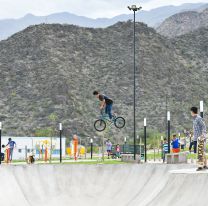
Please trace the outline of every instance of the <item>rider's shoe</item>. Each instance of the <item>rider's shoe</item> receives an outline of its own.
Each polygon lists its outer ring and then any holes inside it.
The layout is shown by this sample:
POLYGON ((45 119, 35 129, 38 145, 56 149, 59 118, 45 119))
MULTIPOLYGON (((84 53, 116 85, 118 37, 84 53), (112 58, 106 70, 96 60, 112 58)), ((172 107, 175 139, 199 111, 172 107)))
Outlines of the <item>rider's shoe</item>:
POLYGON ((111 119, 112 122, 115 122, 116 118, 116 116, 114 114, 111 119))
POLYGON ((195 170, 198 171, 202 171, 204 169, 201 167, 199 167, 195 170))
POLYGON ((113 123, 115 123, 116 119, 113 117, 109 120, 113 123))

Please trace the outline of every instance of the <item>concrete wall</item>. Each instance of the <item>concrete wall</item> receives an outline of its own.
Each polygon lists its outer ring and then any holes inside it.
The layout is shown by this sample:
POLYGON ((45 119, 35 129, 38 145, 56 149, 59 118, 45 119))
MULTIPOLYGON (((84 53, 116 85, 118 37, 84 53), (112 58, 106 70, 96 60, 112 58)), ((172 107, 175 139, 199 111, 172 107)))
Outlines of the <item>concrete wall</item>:
POLYGON ((27 165, 23 166, 19 165, 16 166, 0 165, 0 204, 3 206, 81 206, 169 206, 207 206, 208 198, 207 194, 208 190, 208 173, 192 173, 188 174, 184 173, 175 174, 170 172, 170 170, 176 170, 189 167, 195 167, 191 165, 141 164, 103 165, 52 165, 49 164, 45 165, 27 165))

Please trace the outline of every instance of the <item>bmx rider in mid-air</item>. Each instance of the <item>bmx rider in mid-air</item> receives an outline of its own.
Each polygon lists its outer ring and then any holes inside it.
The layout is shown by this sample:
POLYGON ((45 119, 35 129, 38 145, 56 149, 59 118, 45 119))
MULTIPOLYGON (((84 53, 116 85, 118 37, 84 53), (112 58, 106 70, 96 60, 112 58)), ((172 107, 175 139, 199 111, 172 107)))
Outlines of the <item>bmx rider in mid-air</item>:
POLYGON ((103 94, 101 94, 97 91, 94 91, 93 94, 97 98, 101 101, 100 110, 102 111, 105 107, 105 113, 108 114, 110 120, 112 120, 113 115, 112 114, 113 100, 111 99, 107 96, 103 94))

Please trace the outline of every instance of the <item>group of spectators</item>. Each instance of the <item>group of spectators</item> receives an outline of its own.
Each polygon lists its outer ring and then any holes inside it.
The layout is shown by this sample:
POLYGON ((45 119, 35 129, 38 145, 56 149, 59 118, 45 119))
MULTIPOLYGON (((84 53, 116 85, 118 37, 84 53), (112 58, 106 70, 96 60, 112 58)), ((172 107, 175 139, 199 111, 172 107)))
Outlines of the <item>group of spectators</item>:
MULTIPOLYGON (((203 119, 198 113, 198 108, 196 107, 192 107, 191 110, 191 115, 193 118, 193 130, 189 132, 188 131, 184 131, 184 137, 182 138, 176 136, 178 135, 174 134, 172 137, 172 139, 170 143, 172 148, 171 148, 173 153, 178 153, 181 151, 179 150, 184 150, 186 145, 186 139, 189 139, 190 144, 189 145, 189 151, 191 154, 192 150, 192 146, 194 150, 194 153, 197 153, 198 148, 197 148, 199 140, 200 142, 202 141, 204 145, 203 154, 200 154, 202 157, 203 158, 199 159, 199 154, 198 155, 198 170, 207 169, 206 150, 206 127, 205 123, 203 119)), ((166 138, 164 139, 163 148, 163 161, 165 158, 165 154, 169 152, 169 146, 166 138)))
MULTIPOLYGON (((108 155, 108 159, 109 159, 113 152, 113 146, 109 138, 106 142, 106 150, 108 155)), ((121 154, 121 149, 119 144, 117 144, 115 148, 115 154, 116 158, 120 158, 121 154)))
MULTIPOLYGON (((188 148, 190 153, 192 153, 192 152, 196 154, 197 152, 197 140, 194 140, 193 134, 192 130, 189 131, 185 130, 181 138, 180 135, 181 135, 179 132, 178 136, 175 134, 172 135, 172 138, 170 144, 171 148, 170 148, 173 153, 178 153, 185 150, 187 146, 187 142, 189 142, 189 146, 188 148)), ((168 143, 167 138, 165 138, 163 144, 163 155, 164 157, 167 152, 168 154, 168 143)))
MULTIPOLYGON (((186 146, 186 141, 185 137, 177 137, 177 135, 175 134, 173 134, 172 137, 170 144, 171 149, 173 153, 179 153, 182 149, 184 152, 184 150, 186 146)), ((163 144, 163 160, 165 160, 165 154, 169 153, 168 152, 168 143, 167 138, 165 138, 163 144)))

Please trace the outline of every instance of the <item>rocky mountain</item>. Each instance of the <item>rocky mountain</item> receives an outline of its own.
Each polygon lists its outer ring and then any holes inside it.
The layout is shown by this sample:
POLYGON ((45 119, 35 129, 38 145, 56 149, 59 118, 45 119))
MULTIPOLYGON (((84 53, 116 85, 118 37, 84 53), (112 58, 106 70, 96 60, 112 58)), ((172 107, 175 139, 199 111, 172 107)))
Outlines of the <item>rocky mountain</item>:
POLYGON ((194 11, 189 11, 176 14, 170 17, 163 22, 157 29, 158 32, 163 35, 171 38, 174 37, 182 35, 196 30, 201 27, 207 27, 208 25, 208 8, 200 12, 194 11))
MULTIPOLYGON (((104 29, 83 28, 77 26, 56 24, 52 25, 44 24, 29 27, 23 31, 16 34, 6 40, 0 42, 0 119, 4 127, 3 134, 18 135, 33 135, 37 129, 52 127, 60 122, 64 125, 65 135, 70 136, 75 132, 84 137, 98 135, 93 128, 94 120, 99 116, 98 101, 92 96, 92 91, 97 89, 114 99, 114 111, 125 117, 127 123, 124 129, 118 130, 113 127, 109 134, 119 139, 132 135, 133 115, 133 23, 129 22, 120 22, 104 29)), ((199 104, 200 99, 205 101, 205 113, 208 97, 206 90, 208 86, 207 63, 208 51, 205 42, 208 42, 207 30, 203 29, 177 38, 170 41, 159 34, 153 29, 142 23, 136 23, 136 64, 137 69, 136 78, 136 102, 137 130, 143 129, 143 118, 147 117, 148 129, 155 129, 159 131, 165 131, 166 108, 171 111, 172 128, 176 131, 185 127, 191 127, 191 120, 189 112, 190 106, 199 104)))
MULTIPOLYGON (((27 14, 27 15, 19 19, 12 19, 0 20, 0 40, 8 38, 9 36, 26 28, 31 25, 35 25, 43 23, 50 24, 58 23, 61 24, 71 24, 80 26, 84 27, 103 28, 107 27, 116 23, 120 21, 126 21, 132 18, 132 14, 125 14, 117 16, 113 18, 103 18, 93 19, 82 16, 78 16, 67 12, 57 13, 46 16, 35 16, 31 14, 27 14)), ((203 8, 207 8, 208 5, 201 3, 194 4, 183 4, 179 6, 167 6, 161 7, 148 11, 142 10, 136 14, 136 20, 147 24, 153 28, 161 23, 167 18, 177 13, 185 11, 190 11, 197 10, 203 8)))

